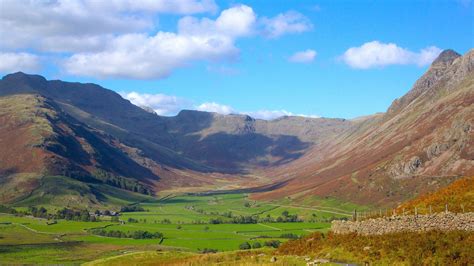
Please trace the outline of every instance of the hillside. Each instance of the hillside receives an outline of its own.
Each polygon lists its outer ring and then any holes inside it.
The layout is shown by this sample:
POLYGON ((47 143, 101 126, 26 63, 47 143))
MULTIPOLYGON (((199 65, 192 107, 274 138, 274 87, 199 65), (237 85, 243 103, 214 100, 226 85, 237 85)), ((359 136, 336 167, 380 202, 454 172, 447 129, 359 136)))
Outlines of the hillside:
MULTIPOLYGON (((3 124, 0 128, 0 143, 2 150, 0 157, 0 181, 2 185, 0 190, 1 202, 8 203, 28 200, 38 194, 55 202, 61 204, 60 198, 65 197, 73 204, 95 205, 100 204, 102 195, 92 187, 99 184, 106 185, 143 194, 152 194, 151 180, 159 180, 158 176, 148 169, 140 165, 123 152, 117 141, 111 137, 84 125, 60 111, 54 103, 42 96, 31 94, 19 94, 0 98, 0 120, 3 124)), ((49 201, 43 200, 44 204, 49 201)))
POLYGON ((474 174, 473 134, 474 114, 474 49, 463 56, 448 50, 443 52, 407 94, 394 102, 387 112, 361 120, 353 121, 354 125, 331 141, 315 146, 301 158, 287 165, 267 171, 268 175, 283 177, 287 180, 287 185, 276 190, 255 195, 254 199, 274 199, 292 195, 296 200, 314 197, 332 197, 360 203, 368 203, 376 205, 394 205, 420 193, 434 190, 445 185, 460 176, 468 176, 474 174))
POLYGON ((429 193, 421 195, 404 203, 397 207, 397 211, 400 212, 404 209, 408 210, 412 210, 416 207, 420 213, 429 212, 430 208, 434 212, 440 212, 445 211, 445 206, 447 203, 449 212, 466 212, 474 210, 474 177, 465 177, 467 178, 462 178, 455 181, 449 185, 439 190, 429 193))
POLYGON ((65 82, 19 72, 5 76, 0 82, 0 105, 2 125, 0 129, 2 183, 6 189, 2 194, 2 202, 13 202, 32 193, 44 176, 63 176, 88 185, 97 183, 144 194, 155 194, 163 190, 174 189, 183 191, 226 190, 257 187, 254 199, 281 199, 289 195, 294 202, 313 203, 321 198, 334 199, 365 205, 391 206, 420 194, 438 189, 460 177, 474 174, 473 122, 474 116, 474 54, 472 50, 463 56, 446 49, 406 95, 394 101, 387 112, 352 120, 323 118, 285 117, 268 121, 256 119, 245 115, 222 115, 214 113, 184 110, 174 117, 162 117, 132 104, 116 93, 94 84, 65 82), (13 188, 22 193, 10 193, 13 188))

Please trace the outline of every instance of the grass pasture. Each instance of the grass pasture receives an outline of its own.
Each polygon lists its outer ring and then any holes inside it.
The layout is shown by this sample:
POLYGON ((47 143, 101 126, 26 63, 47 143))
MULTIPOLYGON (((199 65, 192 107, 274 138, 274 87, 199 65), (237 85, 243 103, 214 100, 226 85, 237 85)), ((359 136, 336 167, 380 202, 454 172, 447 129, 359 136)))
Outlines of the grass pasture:
POLYGON ((99 222, 88 222, 57 220, 55 224, 48 220, 26 216, 21 217, 8 214, 0 214, 0 241, 1 263, 78 263, 136 252, 160 250, 187 257, 205 249, 212 249, 222 252, 239 250, 240 244, 247 242, 252 245, 257 242, 263 245, 266 241, 275 240, 286 242, 288 234, 304 236, 317 231, 325 232, 330 228, 329 218, 341 218, 348 215, 322 211, 309 207, 291 207, 287 201, 283 207, 276 203, 256 202, 249 199, 246 194, 224 194, 222 195, 169 195, 161 199, 145 198, 140 202, 126 202, 141 207, 145 211, 133 212, 122 212, 118 222, 112 222, 109 217, 99 222), (234 216, 255 216, 275 219, 284 212, 303 218, 304 222, 264 222, 240 224, 229 223, 234 216), (100 228, 106 231, 120 231, 126 233, 132 233, 136 231, 161 232, 164 238, 144 239, 123 238, 94 235, 91 229, 100 228), (220 219, 221 223, 211 223, 216 219, 220 219))

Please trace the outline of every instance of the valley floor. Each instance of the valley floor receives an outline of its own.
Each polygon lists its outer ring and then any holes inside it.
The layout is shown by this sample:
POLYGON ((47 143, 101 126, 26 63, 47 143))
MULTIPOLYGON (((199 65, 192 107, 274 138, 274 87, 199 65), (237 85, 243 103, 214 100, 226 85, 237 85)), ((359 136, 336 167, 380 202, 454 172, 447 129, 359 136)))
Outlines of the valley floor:
MULTIPOLYGON (((120 213, 119 221, 113 221, 108 217, 100 217, 100 222, 89 222, 58 220, 54 221, 30 216, 16 216, 9 214, 0 214, 0 263, 80 263, 137 252, 155 257, 196 257, 199 253, 216 252, 222 255, 207 255, 210 260, 242 248, 242 244, 262 248, 251 249, 261 255, 259 259, 270 261, 273 248, 264 246, 275 246, 292 238, 304 236, 316 232, 327 232, 330 226, 330 220, 339 218, 350 217, 350 208, 336 209, 330 201, 318 206, 293 205, 288 200, 279 202, 258 202, 250 200, 246 194, 224 194, 220 195, 165 195, 158 199, 132 204, 141 211, 120 213), (162 233, 163 237, 143 239, 135 239, 128 236, 112 236, 111 232, 120 232, 130 235, 136 232, 162 233), (248 217, 259 217, 258 221, 235 223, 236 219, 251 219, 248 217), (293 222, 284 221, 295 218, 293 222)), ((51 214, 55 212, 54 206, 47 206, 51 214)), ((200 259, 207 256, 199 255, 200 259)))

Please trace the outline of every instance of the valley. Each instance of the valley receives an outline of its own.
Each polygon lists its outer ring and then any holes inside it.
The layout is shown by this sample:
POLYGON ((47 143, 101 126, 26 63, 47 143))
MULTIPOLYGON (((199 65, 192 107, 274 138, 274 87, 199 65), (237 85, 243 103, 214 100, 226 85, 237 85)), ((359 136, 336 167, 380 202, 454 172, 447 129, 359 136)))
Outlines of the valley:
MULTIPOLYGON (((258 245, 268 252, 274 248, 265 245, 278 245, 291 239, 305 236, 315 232, 328 232, 331 220, 351 217, 351 208, 367 209, 367 207, 351 205, 343 209, 329 200, 319 207, 291 206, 289 202, 257 202, 249 199, 246 194, 224 194, 203 196, 189 195, 175 195, 167 194, 160 198, 148 198, 139 203, 130 203, 131 212, 123 211, 120 216, 97 216, 98 222, 88 222, 36 217, 25 215, 0 214, 0 247, 3 263, 25 262, 66 263, 78 263, 131 252, 158 250, 188 254, 241 250, 241 244, 249 243, 252 247, 258 245), (138 231, 145 231, 151 233, 162 233, 161 237, 146 239, 135 239, 129 236, 125 237, 110 236, 106 233, 118 231, 129 234, 138 231)), ((47 213, 54 213, 59 209, 46 205, 47 213)), ((27 207, 17 207, 18 211, 29 212, 27 207)))
MULTIPOLYGON (((304 64, 280 75, 280 67, 271 54, 255 60, 270 67, 278 66, 271 74, 254 71, 231 71, 215 63, 224 58, 230 63, 243 64, 250 58, 239 58, 240 50, 234 46, 237 38, 261 36, 262 43, 278 38, 278 34, 268 35, 261 27, 299 31, 308 22, 297 12, 282 13, 273 18, 257 17, 250 6, 236 5, 222 11, 216 20, 191 17, 188 9, 162 8, 163 3, 181 5, 190 1, 150 1, 146 7, 184 16, 177 22, 177 33, 168 33, 151 26, 159 17, 149 17, 136 25, 126 25, 143 11, 130 2, 115 1, 109 12, 127 13, 125 21, 110 19, 103 25, 97 22, 98 31, 106 31, 110 24, 121 24, 120 35, 110 32, 102 39, 89 38, 90 31, 73 44, 79 53, 41 50, 41 55, 30 58, 28 53, 21 54, 20 63, 33 59, 39 62, 8 72, 1 66, 13 62, 14 53, 0 53, 0 72, 5 74, 0 81, 0 264, 169 265, 471 265, 474 260, 474 52, 473 46, 458 51, 431 46, 416 52, 399 47, 395 44, 372 41, 316 64, 310 64, 319 54, 311 49, 285 57, 285 64, 304 64), (328 117, 281 110, 256 110, 261 104, 291 106, 300 111, 300 100, 308 105, 305 110, 322 111, 313 101, 346 118, 328 117), (189 62, 174 62, 182 57, 209 64, 205 73, 180 71, 180 78, 160 81, 171 75, 171 69, 195 66, 189 62), (57 68, 40 71, 34 65, 57 52, 61 52, 54 61, 62 62, 57 68), (208 101, 214 97, 233 101, 233 92, 245 107, 236 108, 208 101), (173 89, 196 99, 149 92, 151 87, 165 91, 173 89), (126 33, 129 28, 151 28, 156 36, 126 33), (102 54, 93 52, 103 43, 118 51, 102 54), (138 54, 139 62, 120 61, 130 54, 138 54), (253 27, 247 31, 235 26, 243 20, 253 27), (397 65, 389 75, 381 75, 391 63, 397 65), (311 86, 299 80, 300 74, 312 81, 311 86), (60 66, 72 67, 73 72, 60 72, 60 66), (144 49, 134 49, 134 45, 150 42, 144 49), (249 100, 254 100, 252 110, 244 111, 249 100), (158 65, 140 63, 151 59, 159 61, 158 65), (330 104, 318 100, 315 96, 326 96, 330 104), (379 55, 365 60, 359 59, 381 51, 379 55), (117 73, 112 66, 100 68, 109 63, 121 69, 117 73), (83 47, 82 39, 96 48, 83 47), (336 105, 335 98, 351 107, 336 105), (80 76, 81 69, 93 75, 80 76), (289 27, 296 21, 300 21, 299 27, 289 27), (164 49, 155 58, 155 49, 164 49), (411 64, 412 71, 401 70, 411 64)), ((109 1, 70 1, 65 6, 99 9, 109 1)), ((44 3, 32 1, 46 9, 63 5, 61 0, 44 3)), ((0 0, 0 22, 4 19, 2 9, 5 2, 0 0)), ((198 9, 215 1, 199 1, 198 9)), ((38 20, 29 24, 48 27, 38 20)), ((57 44, 54 35, 47 44, 57 44)), ((23 16, 36 18, 35 12, 23 16)), ((97 23, 92 19, 87 27, 97 23)), ((6 4, 15 7, 16 1, 6 4)))

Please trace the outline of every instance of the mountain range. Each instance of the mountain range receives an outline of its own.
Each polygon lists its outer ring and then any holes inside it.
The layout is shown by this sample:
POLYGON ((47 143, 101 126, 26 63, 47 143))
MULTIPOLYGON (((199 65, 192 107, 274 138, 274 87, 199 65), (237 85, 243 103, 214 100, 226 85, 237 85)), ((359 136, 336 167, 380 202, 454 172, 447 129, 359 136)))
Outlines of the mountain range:
POLYGON ((461 177, 474 175, 474 49, 462 56, 451 50, 444 50, 407 94, 395 100, 386 112, 351 120, 334 118, 283 117, 270 121, 255 119, 246 115, 227 115, 189 110, 184 110, 174 117, 160 116, 149 110, 134 105, 116 93, 95 84, 66 82, 20 72, 7 75, 0 80, 0 202, 20 205, 46 203, 56 205, 99 205, 109 203, 119 204, 124 197, 138 201, 164 191, 205 191, 247 189, 254 199, 271 200, 289 197, 296 201, 306 201, 312 198, 329 197, 351 202, 381 206, 393 205, 422 193, 438 189, 461 177))

